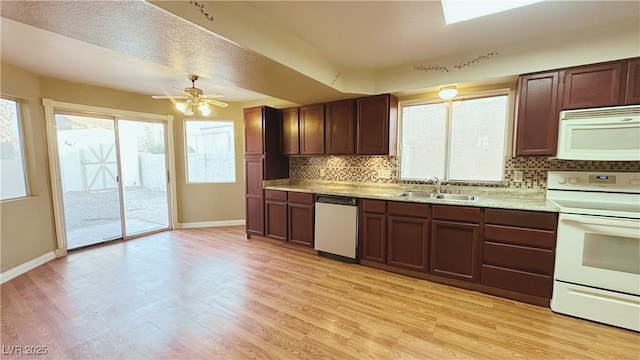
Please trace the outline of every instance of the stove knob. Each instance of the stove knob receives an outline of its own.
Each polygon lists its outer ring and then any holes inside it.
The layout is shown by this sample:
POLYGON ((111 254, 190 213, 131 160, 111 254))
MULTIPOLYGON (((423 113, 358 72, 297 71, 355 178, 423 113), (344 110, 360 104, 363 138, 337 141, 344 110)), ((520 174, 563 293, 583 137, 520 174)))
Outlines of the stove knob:
POLYGON ((565 184, 567 180, 566 179, 565 177, 561 177, 557 179, 557 182, 560 184, 565 184))
POLYGON ((577 184, 578 182, 578 178, 574 177, 570 177, 572 178, 569 178, 569 183, 572 184, 577 184))

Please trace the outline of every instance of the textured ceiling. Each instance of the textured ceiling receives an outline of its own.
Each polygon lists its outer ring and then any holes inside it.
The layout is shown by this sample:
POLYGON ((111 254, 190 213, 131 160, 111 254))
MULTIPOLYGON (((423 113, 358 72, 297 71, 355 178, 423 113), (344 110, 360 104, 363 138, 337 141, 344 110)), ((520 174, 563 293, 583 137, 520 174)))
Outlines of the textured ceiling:
POLYGON ((194 73, 201 77, 197 84, 206 92, 224 93, 227 101, 247 101, 269 96, 300 104, 306 104, 366 94, 389 92, 408 93, 449 84, 466 85, 491 81, 521 73, 640 55, 640 1, 549 1, 445 27, 440 3, 436 1, 141 1, 1 1, 2 60, 48 76, 146 94, 172 94, 172 87, 188 87, 187 74, 194 73))

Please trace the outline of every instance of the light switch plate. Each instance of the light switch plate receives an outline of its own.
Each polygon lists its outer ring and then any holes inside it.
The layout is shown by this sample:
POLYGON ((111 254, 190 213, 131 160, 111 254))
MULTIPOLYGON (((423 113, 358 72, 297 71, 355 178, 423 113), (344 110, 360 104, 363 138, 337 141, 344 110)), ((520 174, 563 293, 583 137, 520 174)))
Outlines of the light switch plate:
POLYGON ((513 181, 516 182, 523 182, 524 172, 523 170, 515 170, 513 174, 514 174, 513 181))
POLYGON ((391 177, 391 171, 387 169, 379 169, 378 172, 378 178, 383 179, 390 179, 391 177))

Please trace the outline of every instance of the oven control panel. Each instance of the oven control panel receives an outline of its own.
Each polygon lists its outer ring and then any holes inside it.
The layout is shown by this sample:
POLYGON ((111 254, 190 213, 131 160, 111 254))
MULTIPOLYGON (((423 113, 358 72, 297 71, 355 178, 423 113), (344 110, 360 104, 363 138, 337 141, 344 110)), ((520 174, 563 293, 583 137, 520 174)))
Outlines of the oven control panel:
POLYGON ((588 183, 591 184, 617 184, 616 179, 616 175, 588 175, 588 183))
POLYGON ((553 190, 578 190, 593 191, 616 192, 640 193, 640 173, 636 172, 576 171, 548 171, 547 188, 553 190))

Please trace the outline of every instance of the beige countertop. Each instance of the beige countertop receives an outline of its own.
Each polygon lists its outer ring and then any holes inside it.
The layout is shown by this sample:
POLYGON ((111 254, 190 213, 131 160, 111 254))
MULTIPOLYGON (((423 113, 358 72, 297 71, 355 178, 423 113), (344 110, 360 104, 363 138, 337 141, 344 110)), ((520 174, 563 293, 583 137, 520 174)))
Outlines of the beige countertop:
POLYGON ((397 194, 404 191, 425 191, 421 189, 414 189, 407 187, 397 187, 383 186, 379 187, 367 185, 359 186, 353 185, 347 186, 309 183, 293 184, 266 183, 264 189, 332 195, 346 196, 369 199, 387 200, 433 204, 496 208, 552 212, 559 212, 558 207, 545 199, 544 193, 537 192, 512 190, 504 191, 497 190, 493 192, 478 188, 465 189, 463 194, 474 195, 479 195, 478 201, 444 200, 440 199, 413 197, 398 197, 397 194))

